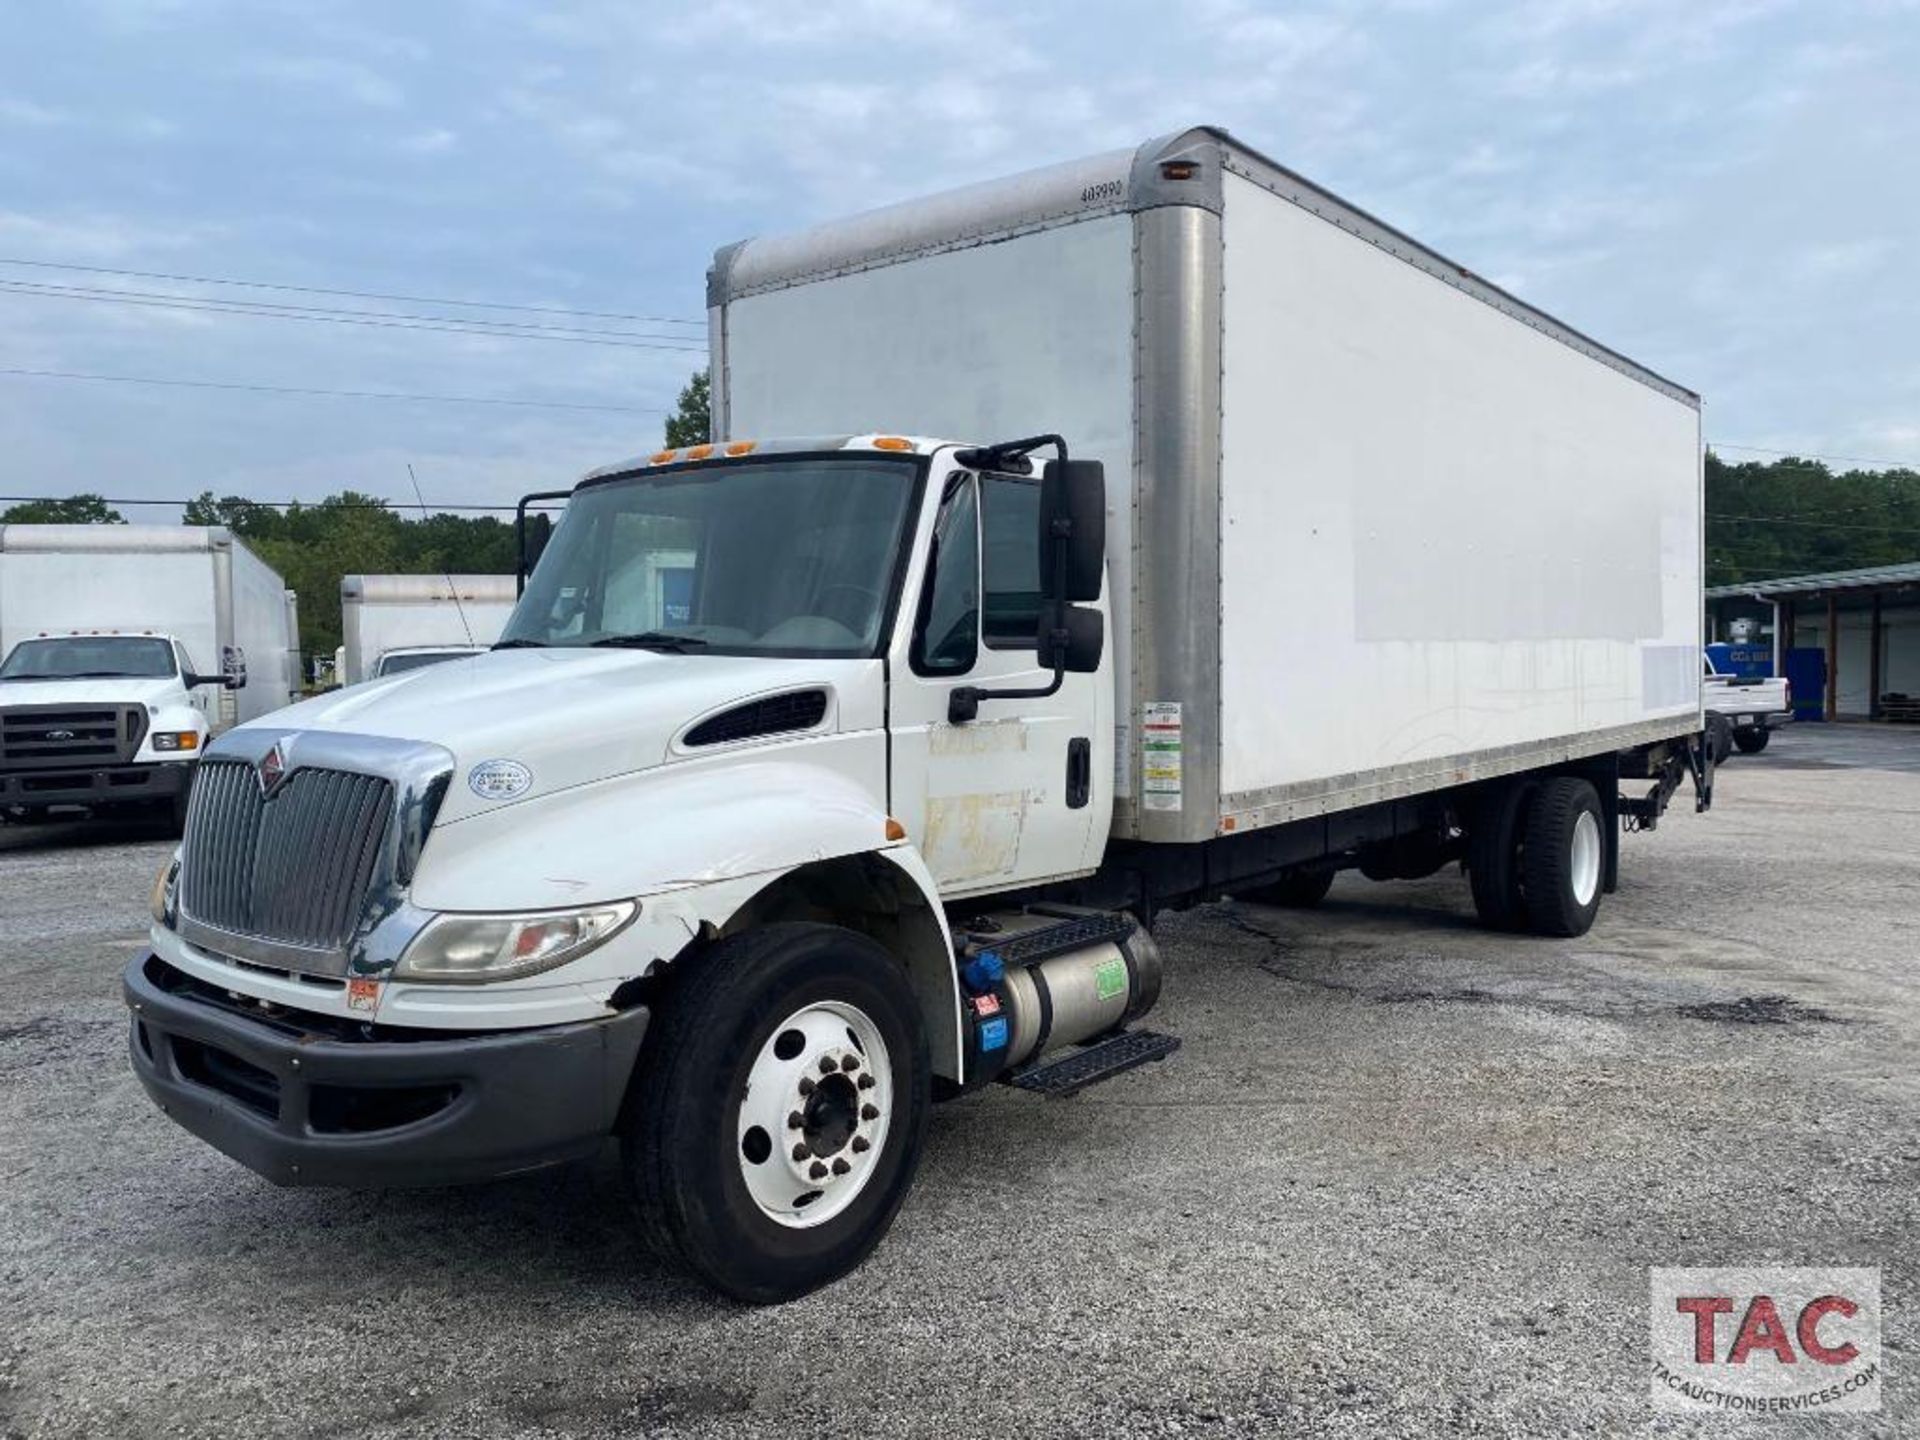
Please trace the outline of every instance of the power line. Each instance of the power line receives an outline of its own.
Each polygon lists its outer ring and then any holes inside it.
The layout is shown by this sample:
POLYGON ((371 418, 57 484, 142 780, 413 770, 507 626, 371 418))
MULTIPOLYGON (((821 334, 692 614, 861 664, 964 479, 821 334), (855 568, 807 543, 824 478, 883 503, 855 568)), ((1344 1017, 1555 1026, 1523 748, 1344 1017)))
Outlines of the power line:
POLYGON ((1916 468, 1915 462, 1828 454, 1797 450, 1781 450, 1709 440, 1706 447, 1710 450, 1731 450, 1764 455, 1832 461, 1847 464, 1867 465, 1884 469, 1909 470, 1916 468))
POLYGON ((580 335, 610 338, 665 341, 677 345, 700 345, 693 337, 547 324, 528 321, 510 321, 233 299, 224 297, 183 295, 154 291, 55 284, 0 277, 0 289, 13 293, 51 298, 71 298, 117 302, 167 302, 188 306, 217 308, 223 312, 260 315, 275 318, 302 318, 313 316, 403 320, 449 325, 491 332, 580 335))
POLYGON ((34 287, 22 282, 0 280, 0 292, 31 298, 66 299, 164 309, 386 329, 455 334, 498 339, 524 339, 704 355, 706 345, 663 339, 606 339, 587 336, 483 327, 488 323, 446 318, 407 316, 389 318, 368 313, 311 314, 246 307, 245 303, 175 297, 146 297, 111 291, 88 292, 74 288, 34 287))
POLYGON ((471 405, 657 415, 669 413, 661 407, 637 407, 581 402, 546 401, 507 397, 485 397, 381 391, 348 390, 141 376, 112 375, 40 369, 0 367, 0 375, 17 377, 188 388, 302 396, 471 405))
POLYGON ((244 280, 4 257, 0 257, 0 265, 241 288, 452 307, 493 309, 530 313, 704 327, 707 320, 572 308, 420 296, 244 280))
POLYGON ((1709 512, 1707 519, 1713 521, 1786 525, 1805 528, 1852 531, 1881 534, 1909 534, 1920 535, 1920 528, 1903 526, 1865 525, 1829 521, 1773 516, 1751 516, 1709 512))
MULTIPOLYGON (((216 505, 232 498, 243 505, 264 509, 282 510, 298 507, 314 510, 376 510, 392 513, 404 521, 406 517, 398 513, 398 506, 414 503, 376 498, 360 501, 324 500, 258 500, 243 496, 215 497, 216 505)), ((95 497, 109 507, 137 506, 185 508, 200 501, 201 497, 173 499, 95 497)), ((442 504, 433 507, 434 512, 513 513, 519 508, 514 505, 442 504)), ((76 497, 18 495, 0 495, 0 505, 59 502, 76 497)), ((560 504, 530 505, 529 510, 564 508, 560 504)))

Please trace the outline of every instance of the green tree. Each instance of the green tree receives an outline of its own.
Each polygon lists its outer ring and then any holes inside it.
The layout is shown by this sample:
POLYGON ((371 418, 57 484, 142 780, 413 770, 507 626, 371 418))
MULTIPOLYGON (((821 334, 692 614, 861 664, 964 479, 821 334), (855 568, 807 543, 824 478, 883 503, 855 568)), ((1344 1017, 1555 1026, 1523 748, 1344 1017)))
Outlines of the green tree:
POLYGON ((708 442, 712 439, 710 373, 704 369, 695 373, 680 393, 675 413, 669 416, 665 425, 665 442, 668 447, 676 448, 708 442))
POLYGON ((250 538, 265 538, 279 534, 282 528, 280 512, 273 507, 234 495, 216 498, 211 491, 204 491, 184 507, 183 524, 202 526, 224 525, 238 535, 250 538))
POLYGON ((0 523, 13 524, 126 524, 125 518, 96 493, 82 493, 62 499, 47 499, 22 502, 0 513, 0 523))

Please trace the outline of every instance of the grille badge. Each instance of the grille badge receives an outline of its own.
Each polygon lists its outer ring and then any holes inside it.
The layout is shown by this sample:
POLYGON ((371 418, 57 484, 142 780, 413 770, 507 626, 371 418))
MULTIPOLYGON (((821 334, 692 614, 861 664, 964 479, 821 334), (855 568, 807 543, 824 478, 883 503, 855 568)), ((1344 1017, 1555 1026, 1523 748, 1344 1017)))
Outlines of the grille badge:
POLYGON ((67 741, 76 738, 74 731, 63 729, 55 729, 47 732, 47 739, 53 741, 67 741))
POLYGON ((258 762, 255 773, 264 797, 270 797, 282 782, 286 771, 286 758, 280 742, 276 742, 262 759, 258 762))

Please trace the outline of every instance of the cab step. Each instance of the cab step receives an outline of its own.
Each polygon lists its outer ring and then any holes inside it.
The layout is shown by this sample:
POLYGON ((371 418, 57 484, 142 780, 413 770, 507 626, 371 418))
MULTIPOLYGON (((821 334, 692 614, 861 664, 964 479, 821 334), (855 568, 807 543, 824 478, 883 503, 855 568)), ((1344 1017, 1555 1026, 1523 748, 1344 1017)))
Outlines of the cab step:
POLYGON ((1121 1032, 1061 1057, 1026 1066, 1007 1077, 1010 1084, 1035 1093, 1056 1097, 1065 1096, 1149 1062, 1159 1061, 1179 1048, 1181 1042, 1178 1036, 1143 1030, 1121 1032))
MULTIPOLYGON (((1137 926, 1129 915, 1116 912, 1094 912, 1067 917, 1054 923, 1008 933, 968 931, 966 949, 973 954, 990 950, 997 953, 1007 968, 1030 966, 1054 957, 1101 943, 1120 943, 1132 936, 1137 926)), ((1027 913, 1037 915, 1047 913, 1037 909, 1027 913)))

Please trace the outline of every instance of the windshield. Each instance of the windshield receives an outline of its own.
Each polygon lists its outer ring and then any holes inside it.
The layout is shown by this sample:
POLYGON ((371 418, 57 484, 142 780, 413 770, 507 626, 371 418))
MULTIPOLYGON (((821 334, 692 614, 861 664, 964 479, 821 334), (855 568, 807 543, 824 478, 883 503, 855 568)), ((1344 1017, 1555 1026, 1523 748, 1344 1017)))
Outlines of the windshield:
POLYGON ((503 645, 622 645, 705 653, 854 657, 877 654, 920 466, 913 459, 854 454, 753 463, 727 462, 588 485, 576 493, 501 637, 503 645))
POLYGON ((377 666, 376 675, 382 677, 449 661, 466 658, 478 652, 468 649, 452 649, 446 650, 391 653, 382 656, 377 666))
POLYGON ((0 680, 43 680, 77 678, 166 678, 176 674, 170 642, 159 638, 99 636, 72 636, 23 641, 16 646, 0 666, 0 680))

